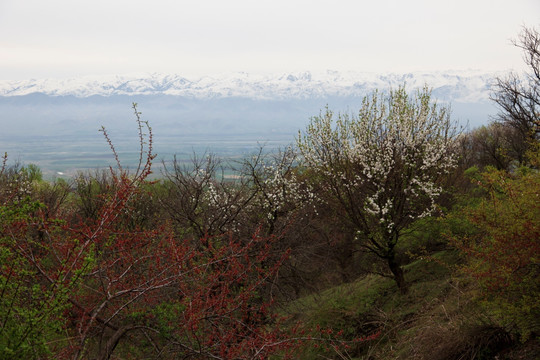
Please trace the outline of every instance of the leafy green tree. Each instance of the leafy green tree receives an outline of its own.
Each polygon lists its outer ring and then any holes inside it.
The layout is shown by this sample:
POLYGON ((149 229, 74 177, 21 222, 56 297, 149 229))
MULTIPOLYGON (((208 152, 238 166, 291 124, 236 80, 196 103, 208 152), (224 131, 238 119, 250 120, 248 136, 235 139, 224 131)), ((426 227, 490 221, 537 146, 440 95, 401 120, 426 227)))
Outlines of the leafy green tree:
POLYGON ((298 143, 305 165, 314 172, 313 180, 329 201, 338 205, 361 247, 376 255, 385 262, 400 290, 405 294, 407 287, 402 268, 396 257, 396 246, 406 228, 416 220, 430 215, 436 208, 436 200, 443 190, 438 181, 457 164, 453 152, 456 132, 455 125, 451 122, 448 109, 433 104, 429 90, 425 88, 414 96, 409 95, 403 86, 385 95, 377 92, 364 98, 361 109, 356 117, 338 113, 336 120, 334 113, 327 109, 325 113, 312 119, 304 134, 299 134, 298 143))

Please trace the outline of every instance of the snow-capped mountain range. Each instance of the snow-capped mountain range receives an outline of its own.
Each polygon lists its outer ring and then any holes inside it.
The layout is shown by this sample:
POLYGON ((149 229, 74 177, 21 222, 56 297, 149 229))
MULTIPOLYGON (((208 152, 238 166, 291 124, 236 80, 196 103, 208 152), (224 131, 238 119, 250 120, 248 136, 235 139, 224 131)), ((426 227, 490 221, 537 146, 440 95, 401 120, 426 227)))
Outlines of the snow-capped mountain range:
POLYGON ((426 85, 433 89, 433 96, 439 100, 466 103, 475 103, 488 101, 491 86, 495 77, 502 76, 503 72, 459 71, 437 72, 420 72, 404 74, 378 74, 355 72, 328 71, 324 72, 305 72, 269 75, 242 73, 232 73, 188 79, 179 75, 153 74, 142 74, 103 76, 91 76, 63 79, 36 79, 16 81, 12 80, 0 80, 0 97, 21 96, 39 93, 50 96, 72 96, 83 98, 96 95, 108 97, 118 95, 169 95, 197 99, 230 98, 234 97, 267 100, 299 99, 337 97, 354 97, 363 96, 375 89, 385 90, 405 84, 408 89, 420 88, 426 85))

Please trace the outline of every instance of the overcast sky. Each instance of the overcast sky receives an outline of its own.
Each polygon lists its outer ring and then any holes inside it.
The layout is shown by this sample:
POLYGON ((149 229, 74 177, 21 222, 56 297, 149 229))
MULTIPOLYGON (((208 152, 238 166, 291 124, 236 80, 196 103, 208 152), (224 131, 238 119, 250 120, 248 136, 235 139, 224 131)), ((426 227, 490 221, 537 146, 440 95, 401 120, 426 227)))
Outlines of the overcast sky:
POLYGON ((398 72, 446 70, 520 70, 522 66, 521 52, 512 46, 510 40, 516 38, 523 25, 540 28, 540 0, 534 0, 316 0, 98 0, 0 0, 0 80, 151 72, 174 73, 189 77, 233 71, 268 73, 296 71, 345 70, 376 72, 398 72))

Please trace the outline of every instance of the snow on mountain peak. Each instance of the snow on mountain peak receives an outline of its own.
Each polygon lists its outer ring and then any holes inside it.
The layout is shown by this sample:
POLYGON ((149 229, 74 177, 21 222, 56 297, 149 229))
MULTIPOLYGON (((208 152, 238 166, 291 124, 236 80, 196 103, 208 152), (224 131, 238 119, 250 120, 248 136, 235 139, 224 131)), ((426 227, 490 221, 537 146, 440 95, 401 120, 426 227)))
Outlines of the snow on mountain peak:
POLYGON ((476 71, 420 72, 404 74, 379 74, 355 72, 341 72, 329 70, 325 72, 314 73, 309 71, 271 75, 251 74, 243 72, 222 74, 189 79, 176 74, 161 74, 157 73, 103 76, 92 76, 64 79, 37 79, 17 81, 0 80, 0 96, 20 96, 35 93, 40 93, 52 96, 73 96, 77 97, 125 95, 172 95, 196 98, 237 97, 260 99, 317 98, 336 96, 362 96, 375 89, 395 88, 404 84, 410 89, 420 88, 427 85, 432 88, 436 98, 461 102, 476 102, 488 100, 493 79, 501 74, 476 71))

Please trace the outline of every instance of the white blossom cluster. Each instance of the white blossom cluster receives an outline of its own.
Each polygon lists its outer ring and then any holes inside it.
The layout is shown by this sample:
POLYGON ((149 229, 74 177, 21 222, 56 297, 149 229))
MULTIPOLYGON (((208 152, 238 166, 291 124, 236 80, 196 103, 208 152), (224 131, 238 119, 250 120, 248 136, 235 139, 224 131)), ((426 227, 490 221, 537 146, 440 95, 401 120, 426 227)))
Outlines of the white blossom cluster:
POLYGON ((311 207, 316 214, 316 205, 320 200, 313 190, 310 184, 303 182, 300 178, 294 163, 297 155, 292 147, 288 147, 282 154, 268 161, 262 161, 255 175, 257 178, 258 194, 257 199, 260 205, 264 210, 269 221, 276 220, 277 214, 301 208, 311 207))
POLYGON ((25 198, 31 195, 33 190, 33 186, 32 183, 28 177, 23 171, 11 177, 8 181, 6 188, 6 194, 5 194, 8 198, 12 198, 15 201, 21 201, 25 198))
POLYGON ((241 207, 247 204, 248 193, 243 192, 240 188, 236 188, 236 184, 232 182, 229 184, 225 182, 221 182, 215 179, 215 175, 213 172, 210 176, 205 176, 201 178, 201 187, 202 193, 199 200, 193 199, 193 203, 198 203, 198 207, 197 211, 203 214, 206 219, 208 226, 212 227, 227 224, 227 230, 236 231, 239 224, 236 214, 238 213, 241 207))
POLYGON ((213 180, 209 180, 204 187, 205 190, 202 195, 202 203, 214 210, 209 212, 209 219, 213 220, 214 218, 227 216, 236 211, 239 203, 243 203, 245 195, 242 196, 241 192, 237 192, 232 189, 227 190, 225 184, 219 184, 213 180))
POLYGON ((265 181, 265 185, 268 197, 263 199, 263 205, 267 212, 268 218, 271 218, 276 211, 280 211, 290 204, 294 204, 294 207, 314 205, 318 198, 308 184, 302 185, 296 174, 285 171, 279 166, 265 168, 268 172, 273 172, 272 176, 268 177, 265 181))
POLYGON ((430 92, 426 89, 411 98, 402 87, 386 95, 375 92, 371 97, 365 97, 357 117, 339 113, 336 120, 330 110, 318 117, 313 118, 305 133, 299 135, 298 144, 306 165, 319 171, 335 194, 350 201, 361 201, 364 214, 369 215, 374 222, 391 232, 398 221, 405 217, 415 219, 430 215, 435 208, 435 201, 442 191, 436 180, 456 166, 456 159, 452 151, 455 143, 456 129, 450 120, 448 110, 430 102, 430 92))

